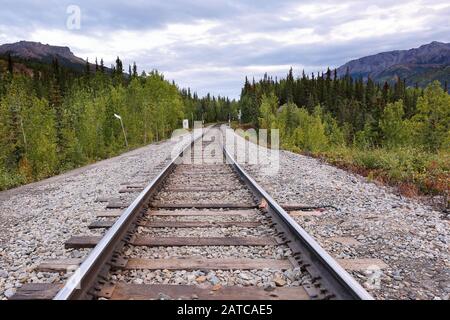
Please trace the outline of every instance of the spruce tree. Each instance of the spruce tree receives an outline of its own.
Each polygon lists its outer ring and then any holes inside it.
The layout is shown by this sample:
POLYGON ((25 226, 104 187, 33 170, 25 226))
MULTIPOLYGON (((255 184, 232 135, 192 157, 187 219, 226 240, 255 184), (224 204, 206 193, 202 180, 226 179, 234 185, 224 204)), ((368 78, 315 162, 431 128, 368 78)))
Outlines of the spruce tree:
POLYGON ((293 92, 294 82, 294 80, 293 71, 292 66, 289 70, 286 80, 285 89, 285 101, 288 102, 293 102, 294 98, 293 92))
POLYGON ((326 80, 329 81, 331 80, 331 71, 328 67, 327 69, 326 76, 326 80))
POLYGON ((12 58, 10 53, 9 52, 7 57, 8 63, 8 71, 11 76, 13 73, 13 63, 12 58))
POLYGON ((85 74, 88 79, 90 75, 90 67, 89 60, 90 59, 86 58, 85 70, 85 74))
POLYGON ((116 60, 116 65, 115 70, 116 74, 121 77, 123 73, 123 66, 122 62, 118 56, 116 60))
POLYGON ((136 62, 133 62, 133 68, 132 73, 134 78, 135 76, 135 79, 138 75, 137 71, 137 67, 136 62))
POLYGON ((114 79, 116 84, 123 83, 123 66, 122 62, 118 56, 116 60, 116 65, 114 69, 115 70, 114 72, 115 76, 114 79))
POLYGON ((389 99, 389 85, 387 81, 386 80, 383 86, 382 95, 383 105, 386 105, 389 99))
POLYGON ((101 73, 104 73, 105 72, 105 68, 103 58, 101 58, 100 65, 100 69, 101 73))

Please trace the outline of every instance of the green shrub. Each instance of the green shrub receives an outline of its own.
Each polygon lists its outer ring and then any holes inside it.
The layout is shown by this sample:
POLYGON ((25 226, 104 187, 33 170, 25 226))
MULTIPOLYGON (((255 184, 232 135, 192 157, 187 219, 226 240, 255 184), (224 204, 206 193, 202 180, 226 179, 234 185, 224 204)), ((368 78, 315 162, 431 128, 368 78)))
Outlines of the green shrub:
POLYGON ((4 190, 18 186, 22 184, 26 183, 25 178, 17 173, 10 173, 0 166, 0 190, 4 190))
POLYGON ((398 160, 395 155, 383 149, 365 150, 359 150, 359 149, 354 152, 354 160, 356 165, 369 169, 385 169, 389 170, 390 169, 398 166, 398 160))
POLYGON ((394 149, 381 148, 377 149, 363 149, 343 147, 329 148, 326 152, 317 154, 329 162, 336 165, 347 168, 366 175, 369 180, 381 179, 395 185, 407 184, 409 189, 413 187, 425 194, 445 194, 448 190, 450 159, 450 154, 447 150, 439 153, 433 153, 422 149, 410 147, 405 147, 394 149))

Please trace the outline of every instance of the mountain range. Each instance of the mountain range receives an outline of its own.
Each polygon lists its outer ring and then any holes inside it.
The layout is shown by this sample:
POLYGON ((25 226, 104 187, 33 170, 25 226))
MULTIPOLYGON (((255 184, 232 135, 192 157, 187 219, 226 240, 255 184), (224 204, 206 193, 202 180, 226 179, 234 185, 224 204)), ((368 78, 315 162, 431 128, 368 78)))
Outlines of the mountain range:
POLYGON ((54 46, 37 42, 21 41, 15 43, 0 45, 0 55, 5 55, 10 53, 12 57, 16 57, 27 60, 37 60, 46 63, 51 63, 57 57, 59 64, 77 69, 85 67, 86 61, 74 55, 68 47, 54 46))
MULTIPOLYGON (((444 43, 435 41, 416 48, 405 50, 398 50, 380 53, 352 60, 337 68, 337 76, 342 77, 348 73, 354 78, 362 78, 366 81, 369 77, 376 82, 383 83, 386 81, 391 83, 397 81, 398 77, 405 80, 408 86, 413 86, 417 85, 423 87, 435 80, 439 80, 443 85, 446 81, 450 84, 450 43, 444 43)), ((8 54, 24 61, 36 61, 42 63, 51 63, 56 57, 61 65, 79 72, 85 71, 86 61, 74 55, 69 47, 57 46, 27 41, 21 41, 14 43, 0 45, 0 59, 8 54)), ((91 71, 94 67, 91 63, 91 71)))
POLYGON ((444 43, 435 41, 416 48, 405 50, 398 50, 380 53, 353 60, 348 62, 337 69, 337 73, 338 77, 343 77, 348 73, 354 78, 362 78, 366 81, 369 77, 376 82, 383 83, 386 81, 391 83, 396 81, 398 77, 405 80, 408 86, 412 86, 416 85, 423 87, 435 80, 439 80, 442 84, 446 81, 450 84, 450 43, 444 43))
MULTIPOLYGON (((33 61, 50 64, 56 58, 58 61, 59 65, 81 72, 85 70, 87 61, 74 55, 70 48, 65 46, 55 46, 38 42, 24 41, 14 43, 0 45, 0 56, 4 57, 8 54, 11 54, 11 57, 27 61, 33 61)), ((91 69, 92 71, 94 65, 90 62, 91 69)))

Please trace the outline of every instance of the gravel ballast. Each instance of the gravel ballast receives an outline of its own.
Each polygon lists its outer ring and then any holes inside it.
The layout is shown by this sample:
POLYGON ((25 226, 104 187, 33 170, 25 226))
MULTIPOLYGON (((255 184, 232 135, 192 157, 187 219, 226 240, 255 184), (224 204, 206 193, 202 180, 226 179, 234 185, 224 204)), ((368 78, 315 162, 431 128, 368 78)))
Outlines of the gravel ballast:
MULTIPOLYGON (((240 245, 238 240, 235 246, 229 245, 218 246, 210 245, 191 245, 148 247, 129 244, 122 252, 125 258, 156 259, 174 259, 178 261, 187 259, 224 259, 231 258, 231 266, 236 267, 225 270, 212 270, 204 264, 200 271, 189 268, 182 270, 141 269, 135 270, 115 270, 108 276, 112 283, 121 282, 140 284, 194 285, 220 291, 221 286, 252 286, 261 287, 269 291, 277 286, 290 286, 297 287, 311 282, 310 275, 289 263, 287 258, 292 256, 290 249, 283 245, 254 246, 250 245, 240 245), (239 261, 247 259, 268 258, 272 260, 282 260, 289 265, 275 269, 268 268, 261 262, 251 270, 239 270, 239 261)), ((165 182, 162 190, 155 195, 153 203, 164 204, 191 203, 198 204, 247 204, 255 207, 255 197, 245 186, 230 166, 223 164, 212 167, 191 165, 192 166, 177 167, 165 182), (183 192, 173 192, 175 188, 183 189, 183 192), (197 191, 190 189, 201 188, 207 191, 197 191), (216 192, 208 191, 215 188, 216 192)), ((161 238, 169 237, 208 238, 265 238, 274 239, 276 233, 274 228, 269 226, 267 218, 260 210, 229 210, 235 212, 246 213, 248 218, 262 223, 253 227, 234 225, 223 226, 215 225, 204 227, 191 226, 181 228, 140 226, 134 231, 134 236, 161 238)), ((223 218, 217 212, 221 211, 207 209, 203 217, 195 216, 196 221, 217 221, 225 218, 231 221, 240 222, 243 217, 236 215, 230 215, 230 211, 223 211, 223 218)), ((213 155, 206 152, 207 148, 217 146, 220 154, 220 145, 217 144, 219 131, 215 131, 214 139, 204 145, 203 158, 213 158, 213 155)), ((155 217, 150 214, 146 216, 147 221, 152 221, 155 217)), ((191 213, 199 214, 201 210, 189 209, 191 213)), ((165 217, 162 221, 173 221, 171 217, 165 217)), ((200 158, 199 154, 193 157, 200 158)))
MULTIPOLYGON (((449 221, 444 219, 442 214, 415 199, 405 198, 397 194, 390 188, 377 185, 364 178, 326 164, 319 160, 285 151, 280 151, 280 169, 273 176, 259 166, 246 164, 244 168, 281 204, 300 204, 308 206, 334 206, 316 214, 295 216, 295 220, 313 236, 327 252, 337 259, 376 258, 388 265, 375 275, 373 270, 349 271, 376 299, 449 299, 450 291, 449 221), (344 238, 352 241, 337 240, 344 238)), ((104 210, 105 203, 94 201, 100 197, 109 197, 127 202, 136 197, 136 193, 119 194, 123 181, 150 181, 168 161, 174 142, 167 141, 149 146, 36 183, 0 193, 0 299, 10 298, 22 284, 35 282, 56 283, 64 281, 68 275, 53 273, 37 272, 32 269, 45 259, 84 258, 90 249, 64 250, 64 242, 73 235, 100 235, 103 230, 88 230, 87 226, 96 219, 94 212, 104 210)), ((144 283, 160 283, 158 277, 170 279, 169 283, 199 284, 198 277, 205 276, 209 285, 213 285, 218 277, 220 283, 244 285, 250 284, 262 286, 273 285, 273 278, 279 276, 290 285, 308 282, 308 276, 297 274, 289 280, 290 274, 275 274, 274 270, 245 271, 241 277, 239 272, 220 271, 204 273, 200 270, 168 273, 161 270, 152 273, 137 271, 144 283)), ((236 257, 245 252, 253 257, 283 258, 289 255, 285 248, 237 248, 210 247, 207 258, 236 257)), ((201 255, 201 248, 173 247, 166 250, 159 248, 130 248, 128 255, 133 256, 143 255, 150 258, 187 257, 201 255)), ((263 235, 270 233, 262 226, 255 233, 244 228, 223 228, 217 231, 221 233, 263 235)), ((187 235, 197 235, 205 232, 210 236, 215 234, 212 230, 188 229, 181 231, 187 235)), ((217 218, 173 217, 175 221, 203 221, 217 218)), ((228 196, 250 200, 250 194, 233 191, 228 196)), ((223 198, 224 194, 211 195, 210 201, 217 201, 223 198)), ((132 275, 128 274, 115 276, 128 282, 132 275)), ((238 221, 254 220, 248 217, 232 217, 238 221)), ((163 194, 162 200, 172 199, 169 194, 163 194)), ((153 217, 156 222, 162 217, 153 217)), ((232 220, 227 217, 220 221, 232 220)))
POLYGON ((134 193, 119 194, 118 191, 124 187, 121 183, 129 181, 149 181, 169 162, 171 150, 175 143, 169 140, 158 144, 153 144, 70 172, 35 183, 0 193, 0 223, 2 227, 0 231, 0 299, 11 297, 23 283, 45 282, 50 283, 63 281, 67 276, 54 273, 36 272, 32 270, 43 260, 69 258, 84 258, 90 249, 74 250, 64 250, 64 242, 73 235, 90 235, 101 234, 103 230, 88 230, 87 226, 96 219, 94 212, 104 210, 106 203, 94 201, 100 197, 107 197, 129 201, 138 195, 134 193))
POLYGON ((257 165, 244 163, 243 167, 279 204, 300 204, 306 206, 332 206, 338 210, 327 208, 314 214, 297 216, 295 220, 313 236, 325 250, 338 259, 379 259, 388 266, 375 272, 371 269, 360 271, 348 271, 377 299, 450 299, 450 257, 449 253, 450 235, 450 221, 445 219, 443 214, 418 200, 404 197, 396 193, 393 188, 378 185, 361 176, 339 169, 320 160, 286 151, 279 151, 279 169, 274 173, 257 165), (335 238, 349 238, 357 243, 339 243, 335 238))

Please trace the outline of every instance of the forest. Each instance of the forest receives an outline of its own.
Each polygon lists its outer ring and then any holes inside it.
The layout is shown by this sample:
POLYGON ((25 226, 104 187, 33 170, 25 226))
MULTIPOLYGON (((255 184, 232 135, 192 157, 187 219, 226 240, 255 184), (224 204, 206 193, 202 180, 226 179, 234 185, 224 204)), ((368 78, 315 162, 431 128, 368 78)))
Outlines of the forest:
POLYGON ((56 58, 51 65, 37 63, 29 64, 24 69, 32 72, 15 72, 22 62, 13 61, 9 55, 4 66, 0 66, 0 190, 39 180, 77 167, 116 155, 127 150, 120 122, 113 114, 117 114, 122 117, 128 144, 130 149, 168 138, 174 129, 180 128, 183 117, 192 121, 204 119, 206 123, 228 118, 229 113, 236 113, 238 103, 222 97, 213 97, 209 94, 202 98, 188 89, 179 89, 175 83, 165 80, 163 75, 155 71, 138 74, 136 64, 129 66, 129 73, 124 72, 121 59, 117 58, 116 65, 111 68, 105 68, 102 60, 94 65, 87 64, 84 72, 78 73, 59 64, 56 58))
POLYGON ((277 79, 266 75, 258 81, 245 79, 239 101, 208 95, 202 97, 167 80, 157 71, 138 74, 136 64, 130 65, 126 74, 120 58, 111 68, 105 68, 102 60, 93 64, 86 63, 85 72, 75 72, 60 65, 56 59, 50 64, 34 63, 28 66, 33 72, 16 72, 17 65, 22 65, 22 61, 13 62, 9 55, 0 65, 0 190, 42 179, 77 167, 116 155, 124 151, 168 138, 173 130, 180 127, 182 119, 203 120, 208 123, 235 120, 234 124, 246 128, 278 128, 280 132, 281 148, 313 156, 379 181, 397 185, 403 194, 435 194, 448 195, 450 151, 450 100, 447 85, 436 82, 425 88, 407 87, 404 80, 382 84, 346 76, 339 79, 329 68, 325 73, 296 76, 291 68, 285 78, 277 79), (127 149, 120 122, 113 114, 122 116, 128 143, 127 149), (242 115, 238 125, 236 120, 240 109, 242 115))
POLYGON ((438 194, 448 197, 450 176, 449 172, 450 160, 450 99, 447 86, 436 81, 424 89, 417 87, 406 87, 404 80, 399 79, 394 83, 375 84, 369 77, 367 82, 347 76, 339 79, 329 68, 326 73, 305 75, 294 77, 292 68, 284 79, 274 79, 266 75, 257 82, 246 79, 240 97, 240 107, 242 111, 242 122, 248 126, 260 128, 279 128, 282 148, 321 158, 335 165, 364 175, 371 179, 398 186, 401 193, 409 195, 426 194, 438 194))

